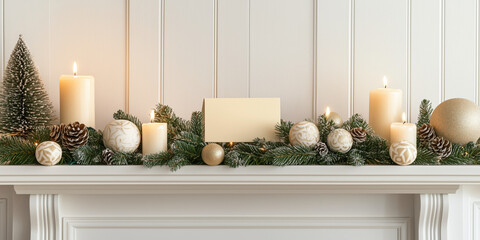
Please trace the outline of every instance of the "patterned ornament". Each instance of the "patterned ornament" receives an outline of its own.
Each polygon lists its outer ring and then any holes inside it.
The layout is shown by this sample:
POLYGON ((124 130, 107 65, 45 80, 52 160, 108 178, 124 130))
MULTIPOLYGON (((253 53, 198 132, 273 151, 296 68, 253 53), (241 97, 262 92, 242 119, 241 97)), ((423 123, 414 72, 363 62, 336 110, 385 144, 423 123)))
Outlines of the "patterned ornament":
POLYGON ((351 135, 347 130, 343 129, 336 129, 331 132, 330 133, 327 138, 327 143, 330 150, 337 152, 345 153, 349 151, 352 147, 353 143, 353 139, 351 135))
POLYGON ((51 141, 57 142, 61 141, 62 133, 63 130, 65 126, 64 124, 59 124, 61 125, 55 125, 51 126, 51 130, 49 135, 51 139, 51 141))
POLYGON ((443 137, 453 143, 464 145, 470 142, 475 142, 480 136, 480 106, 469 100, 460 98, 456 98, 445 101, 436 107, 431 116, 430 123, 435 130, 437 136, 443 137))
POLYGON ((224 158, 224 149, 219 145, 215 143, 210 143, 203 148, 201 153, 202 159, 207 165, 213 166, 218 165, 223 162, 224 158))
POLYGON ((110 149, 107 148, 102 151, 102 158, 104 163, 108 165, 112 165, 114 152, 110 149))
POLYGON ((361 127, 357 127, 350 130, 350 134, 351 134, 354 141, 358 143, 360 143, 366 141, 367 135, 367 131, 361 127))
POLYGON ((434 128, 429 124, 424 124, 418 129, 418 133, 419 139, 421 144, 425 146, 429 146, 431 141, 435 138, 436 138, 436 134, 434 128))
POLYGON ((327 155, 329 151, 328 148, 326 144, 322 142, 318 142, 315 146, 315 150, 319 153, 320 157, 321 155, 322 157, 327 155))
POLYGON ((35 156, 37 161, 41 164, 47 166, 51 166, 56 164, 61 160, 62 156, 62 151, 61 147, 58 143, 51 141, 46 141, 41 143, 36 147, 35 156))
POLYGON ((295 146, 298 145, 313 146, 318 142, 320 138, 320 134, 318 129, 316 125, 314 123, 306 121, 302 121, 293 125, 289 133, 289 140, 291 144, 295 146))
POLYGON ((399 165, 409 165, 414 162, 417 156, 417 150, 415 146, 411 143, 407 141, 403 141, 392 144, 390 147, 389 152, 389 153, 392 160, 399 165))
POLYGON ((70 124, 65 125, 62 129, 61 137, 62 145, 66 147, 69 150, 74 150, 77 148, 86 144, 88 140, 89 135, 88 133, 88 129, 85 124, 80 124, 79 122, 75 122, 70 124))
POLYGON ((430 147, 441 159, 446 158, 451 155, 452 151, 452 144, 446 139, 442 137, 435 137, 430 143, 430 147))
POLYGON ((127 120, 115 120, 107 124, 103 132, 103 141, 105 146, 110 149, 116 152, 121 152, 130 153, 135 151, 138 149, 141 139, 140 131, 138 129, 135 124, 127 120))

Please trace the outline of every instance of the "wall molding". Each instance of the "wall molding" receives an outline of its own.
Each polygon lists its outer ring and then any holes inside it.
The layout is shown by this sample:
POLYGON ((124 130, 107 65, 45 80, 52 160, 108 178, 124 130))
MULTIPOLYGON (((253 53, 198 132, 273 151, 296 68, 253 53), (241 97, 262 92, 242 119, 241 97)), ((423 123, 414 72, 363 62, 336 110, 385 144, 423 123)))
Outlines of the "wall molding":
POLYGON ((315 122, 317 121, 318 113, 317 114, 318 110, 317 108, 318 104, 318 64, 317 66, 318 60, 318 46, 317 48, 318 43, 317 39, 318 35, 318 11, 319 13, 318 6, 318 0, 313 0, 313 91, 312 96, 313 100, 312 109, 312 118, 315 122))
POLYGON ((9 223, 8 225, 9 220, 8 217, 7 198, 0 198, 0 240, 7 240, 8 238, 8 229, 9 223))
POLYGON ((125 98, 124 102, 125 106, 125 112, 129 114, 130 96, 130 37, 131 39, 130 32, 130 0, 125 0, 125 98))
POLYGON ((3 77, 5 66, 5 4, 4 0, 0 0, 0 13, 2 13, 2 15, 0 18, 0 65, 0 83, 2 79, 3 81, 3 77))
POLYGON ((213 84, 212 97, 217 98, 218 96, 218 0, 213 0, 213 52, 213 84))
POLYGON ((397 231, 397 240, 408 240, 411 233, 411 222, 409 218, 371 217, 346 217, 342 218, 336 217, 287 216, 242 216, 230 215, 228 216, 176 216, 154 217, 69 217, 63 218, 63 224, 64 228, 63 239, 68 240, 75 240, 77 229, 99 229, 103 228, 114 229, 134 228, 139 229, 169 229, 173 228, 178 229, 187 228, 192 229, 213 229, 217 228, 222 229, 226 228, 245 229, 253 228, 280 229, 385 229, 393 229, 397 231))
POLYGON ((445 0, 439 0, 440 2, 440 33, 440 64, 440 75, 439 73, 440 79, 440 84, 439 82, 440 88, 440 92, 439 97, 440 95, 439 103, 445 101, 445 91, 446 93, 445 86, 445 55, 445 0))
POLYGON ((30 196, 30 211, 31 233, 31 240, 61 240, 61 226, 59 222, 59 204, 58 195, 50 194, 34 194, 30 196))
POLYGON ((406 91, 407 95, 406 102, 407 100, 406 106, 406 110, 409 122, 412 122, 412 84, 411 63, 412 59, 411 58, 411 42, 412 36, 411 38, 412 27, 411 23, 412 13, 411 4, 412 6, 412 0, 406 0, 406 56, 406 91))
POLYGON ((420 209, 418 221, 418 240, 443 240, 447 239, 447 233, 448 211, 449 203, 448 194, 420 194, 420 209))
POLYGON ((468 225, 471 226, 472 231, 471 233, 473 237, 472 240, 479 240, 480 238, 480 228, 477 226, 480 226, 480 201, 475 201, 472 203, 473 213, 473 223, 468 225))
POLYGON ((158 99, 157 99, 161 104, 165 104, 165 89, 164 68, 164 64, 165 56, 164 58, 165 34, 165 12, 166 0, 160 0, 159 19, 159 24, 160 28, 159 35, 159 44, 160 42, 159 51, 159 56, 158 77, 158 90, 157 88, 158 99))
POLYGON ((480 105, 480 72, 479 68, 480 60, 480 35, 479 37, 480 31, 479 29, 480 25, 480 1, 476 0, 475 3, 475 50, 474 71, 474 100, 477 105, 480 105))
POLYGON ((355 78, 355 35, 355 0, 349 0, 349 44, 348 51, 349 55, 348 78, 349 78, 348 85, 348 117, 352 116, 355 112, 354 98, 355 82, 354 84, 355 78))

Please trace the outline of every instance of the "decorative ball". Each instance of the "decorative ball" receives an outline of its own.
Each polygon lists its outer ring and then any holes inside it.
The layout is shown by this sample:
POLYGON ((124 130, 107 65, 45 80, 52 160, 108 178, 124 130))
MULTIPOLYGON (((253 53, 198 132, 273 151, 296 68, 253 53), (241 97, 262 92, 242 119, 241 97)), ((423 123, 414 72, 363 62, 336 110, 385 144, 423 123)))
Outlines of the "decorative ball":
POLYGON ((403 141, 392 144, 390 147, 389 152, 389 153, 392 160, 399 165, 408 165, 414 162, 417 156, 417 150, 415 146, 411 143, 407 141, 403 141))
POLYGON ((352 147, 353 143, 353 139, 349 131, 348 131, 344 129, 336 129, 332 131, 331 131, 329 135, 327 137, 327 144, 330 149, 331 150, 337 152, 345 153, 349 151, 352 147))
POLYGON ((338 127, 340 127, 343 123, 343 121, 341 117, 338 113, 334 112, 330 112, 327 118, 327 121, 333 121, 335 126, 338 127))
POLYGON ((224 149, 219 145, 215 143, 211 143, 203 147, 201 157, 202 155, 202 160, 208 165, 213 166, 218 165, 223 162, 224 158, 224 149))
POLYGON ((36 147, 35 156, 37 161, 41 164, 47 166, 51 166, 56 164, 61 160, 62 154, 62 150, 61 146, 57 143, 52 141, 46 141, 41 143, 36 147))
POLYGON ((431 116, 430 123, 435 130, 437 136, 443 137, 453 143, 464 145, 470 142, 475 142, 480 136, 480 107, 469 100, 460 98, 454 98, 446 101, 437 106, 431 116))
POLYGON ((314 123, 306 121, 302 121, 293 125, 289 133, 289 140, 292 145, 299 145, 312 146, 316 144, 319 140, 320 139, 320 135, 319 131, 317 127, 314 123))
POLYGON ((103 132, 103 141, 105 146, 110 149, 117 152, 124 152, 128 153, 133 152, 138 149, 141 139, 140 132, 134 123, 126 120, 115 120, 107 124, 103 132))

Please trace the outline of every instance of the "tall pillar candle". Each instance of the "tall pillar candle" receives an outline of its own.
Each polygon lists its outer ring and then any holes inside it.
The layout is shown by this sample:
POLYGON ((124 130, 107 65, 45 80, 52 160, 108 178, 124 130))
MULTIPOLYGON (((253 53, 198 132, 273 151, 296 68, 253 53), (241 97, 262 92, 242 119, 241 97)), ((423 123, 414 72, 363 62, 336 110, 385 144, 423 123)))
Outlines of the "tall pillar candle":
MULTIPOLYGON (((167 151, 167 140, 168 142, 167 133, 168 135, 167 123, 156 123, 150 122, 152 123, 148 123, 142 124, 142 151, 143 155, 156 153, 163 152, 167 151)), ((153 121, 154 115, 153 117, 153 110, 151 116, 151 121, 153 121)))
POLYGON ((95 81, 93 76, 81 76, 77 75, 76 63, 74 63, 74 75, 64 75, 60 76, 60 122, 66 124, 78 121, 90 127, 95 127, 95 81))
POLYGON ((402 141, 406 141, 409 142, 415 146, 416 146, 417 136, 417 129, 415 124, 411 123, 406 123, 406 118, 404 113, 402 117, 403 122, 399 122, 393 123, 391 124, 390 135, 390 142, 391 144, 398 143, 402 141))
POLYGON ((386 78, 384 78, 384 82, 385 88, 381 88, 370 91, 369 110, 369 123, 376 135, 380 136, 388 141, 390 140, 390 127, 392 123, 397 122, 401 122, 402 118, 402 91, 399 89, 395 89, 387 88, 386 78))

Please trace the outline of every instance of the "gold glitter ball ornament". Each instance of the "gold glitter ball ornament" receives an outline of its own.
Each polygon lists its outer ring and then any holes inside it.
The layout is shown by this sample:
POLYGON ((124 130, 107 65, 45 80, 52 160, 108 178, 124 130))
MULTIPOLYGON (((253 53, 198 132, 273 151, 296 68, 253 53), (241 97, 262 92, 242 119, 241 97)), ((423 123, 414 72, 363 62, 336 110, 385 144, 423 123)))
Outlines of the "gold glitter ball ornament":
POLYGON ((352 147, 353 143, 353 139, 349 131, 348 131, 344 129, 336 129, 331 132, 330 133, 327 138, 327 144, 330 149, 331 150, 337 152, 345 153, 349 151, 352 147))
POLYGON ((295 123, 290 130, 289 135, 289 140, 292 145, 297 146, 295 145, 314 146, 320 139, 320 133, 317 127, 314 123, 307 121, 300 121, 302 122, 295 123))
POLYGON ((61 147, 58 143, 51 141, 47 141, 40 143, 36 148, 35 155, 36 159, 39 163, 43 165, 48 166, 56 165, 61 159, 62 155, 62 151, 61 147))
POLYGON ((415 160, 417 156, 417 150, 415 146, 411 143, 407 141, 402 141, 400 142, 394 143, 390 146, 389 153, 390 156, 393 161, 399 165, 408 165, 412 164, 415 160))
POLYGON ((463 98, 455 98, 446 101, 437 106, 437 107, 433 112, 431 116, 430 123, 435 130, 437 136, 443 137, 453 143, 464 145, 470 142, 475 142, 480 136, 480 107, 471 101, 463 98))
POLYGON ((207 165, 213 166, 218 165, 223 162, 224 158, 224 149, 219 145, 215 143, 210 143, 203 148, 201 153, 202 159, 207 165))

